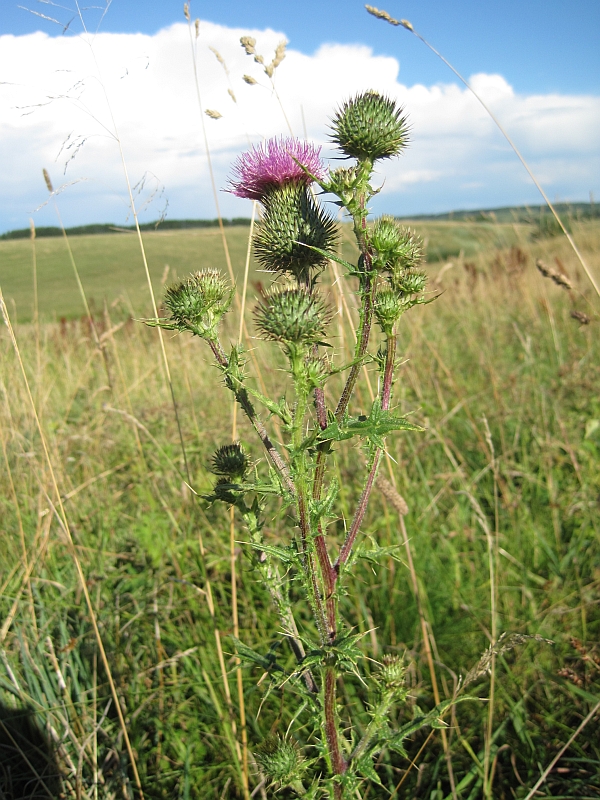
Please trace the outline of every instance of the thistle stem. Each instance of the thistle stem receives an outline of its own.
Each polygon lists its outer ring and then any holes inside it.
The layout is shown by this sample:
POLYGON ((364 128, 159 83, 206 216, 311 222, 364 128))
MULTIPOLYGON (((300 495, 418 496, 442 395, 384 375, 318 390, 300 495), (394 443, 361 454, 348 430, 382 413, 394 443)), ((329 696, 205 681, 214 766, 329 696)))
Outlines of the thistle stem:
POLYGON ((298 515, 302 544, 302 551, 309 591, 309 598, 322 643, 327 641, 327 626, 314 555, 310 519, 307 500, 307 472, 306 453, 302 446, 304 422, 308 406, 308 392, 304 372, 304 351, 290 353, 290 363, 296 397, 296 402, 292 430, 292 458, 295 480, 298 515))
MULTIPOLYGON (((339 576, 339 566, 346 562, 350 554, 366 512, 370 496, 377 473, 383 451, 378 447, 373 456, 373 461, 350 528, 334 566, 339 576)), ((396 350, 396 335, 392 333, 387 338, 386 358, 381 396, 382 411, 389 410, 393 380, 393 375, 396 350)))
POLYGON ((334 566, 339 580, 339 568, 347 561, 357 536, 366 512, 371 493, 375 480, 383 451, 379 447, 373 455, 371 467, 356 510, 352 523, 334 566))
POLYGON ((288 491, 295 496, 295 487, 290 475, 289 468, 273 444, 265 427, 256 412, 247 392, 243 387, 237 387, 232 378, 227 372, 229 361, 227 356, 219 341, 210 339, 209 343, 217 362, 225 374, 225 382, 228 389, 232 391, 237 401, 251 423, 288 491))
MULTIPOLYGON (((334 775, 341 775, 347 770, 347 763, 341 751, 338 729, 336 706, 336 681, 337 677, 335 668, 331 666, 325 669, 324 690, 324 700, 325 734, 331 766, 334 775)), ((341 787, 336 787, 336 795, 341 797, 341 787)))
MULTIPOLYGON (((367 350, 372 322, 374 295, 376 284, 371 273, 367 271, 362 294, 362 303, 359 315, 359 327, 354 359, 355 363, 352 366, 341 396, 335 411, 336 420, 340 421, 346 411, 357 381, 361 366, 361 361, 367 350)), ((370 268, 370 256, 364 254, 366 267, 370 268)))

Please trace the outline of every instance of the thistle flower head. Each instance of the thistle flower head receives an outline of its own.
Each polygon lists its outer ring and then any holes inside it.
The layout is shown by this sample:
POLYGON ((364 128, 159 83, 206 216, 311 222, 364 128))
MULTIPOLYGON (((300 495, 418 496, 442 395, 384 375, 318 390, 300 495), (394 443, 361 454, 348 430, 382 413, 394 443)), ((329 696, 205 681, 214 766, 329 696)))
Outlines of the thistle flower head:
POLYGON ((308 186, 313 180, 302 167, 318 179, 324 177, 324 167, 320 158, 321 148, 294 138, 272 138, 257 146, 253 147, 237 159, 233 166, 234 175, 230 182, 230 191, 239 197, 263 201, 266 195, 275 188, 290 183, 308 186))
POLYGON ((305 347, 320 341, 325 336, 325 328, 331 317, 331 312, 319 294, 302 287, 296 287, 288 289, 272 291, 256 308, 255 317, 257 325, 264 338, 279 342, 290 347, 305 347))
POLYGON ((211 461, 211 466, 212 470, 215 474, 241 480, 245 477, 250 465, 250 461, 239 443, 234 443, 221 446, 213 455, 211 461))
POLYGON ((229 308, 233 294, 233 289, 217 270, 204 270, 192 274, 185 279, 167 289, 164 300, 164 305, 171 315, 169 323, 172 328, 182 331, 187 329, 194 334, 207 338, 214 338, 219 321, 229 308))
POLYGON ((299 283, 310 283, 310 271, 322 268, 327 264, 327 257, 310 248, 315 247, 328 252, 335 246, 337 238, 337 227, 335 221, 315 201, 305 184, 289 183, 272 190, 265 198, 265 213, 259 225, 254 240, 254 248, 257 259, 263 268, 272 272, 292 273, 299 283))
POLYGON ((263 773, 274 783, 282 787, 287 786, 301 778, 305 765, 302 757, 295 743, 283 740, 279 737, 271 735, 263 741, 255 753, 256 760, 263 773))
POLYGON ((373 162, 378 159, 398 156, 408 142, 408 126, 402 108, 397 107, 394 101, 374 91, 368 91, 357 96, 343 104, 332 119, 332 141, 337 144, 344 154, 350 157, 373 162))

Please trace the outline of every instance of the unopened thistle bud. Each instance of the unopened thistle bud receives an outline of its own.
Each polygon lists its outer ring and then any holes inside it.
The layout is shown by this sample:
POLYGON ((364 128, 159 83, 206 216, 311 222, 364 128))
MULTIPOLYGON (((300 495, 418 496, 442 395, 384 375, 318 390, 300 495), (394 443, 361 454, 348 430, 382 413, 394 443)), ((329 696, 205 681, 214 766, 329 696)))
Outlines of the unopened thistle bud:
POLYGON ((310 248, 315 247, 325 251, 331 251, 335 246, 337 238, 337 227, 335 221, 314 200, 306 185, 289 183, 270 192, 264 199, 265 213, 254 239, 255 254, 262 267, 271 272, 291 273, 299 283, 310 283, 311 271, 323 268, 327 262, 327 257, 310 248))
POLYGON ((401 297, 395 289, 387 288, 379 291, 375 297, 374 312, 378 323, 386 335, 392 335, 394 327, 396 323, 406 308, 401 297))
POLYGON ((374 161, 399 155, 408 142, 408 125, 402 109, 397 107, 394 101, 374 91, 368 91, 357 96, 344 104, 337 112, 332 121, 332 141, 337 144, 344 154, 362 161, 374 161))
POLYGON ((194 273, 177 284, 168 288, 163 302, 171 317, 166 326, 181 331, 187 330, 198 336, 211 339, 215 338, 218 323, 229 308, 234 291, 217 270, 204 270, 194 273))
POLYGON ((330 365, 326 358, 310 354, 304 361, 306 379, 310 390, 323 387, 330 374, 330 365))
POLYGON ((214 487, 212 496, 208 498, 212 501, 217 500, 224 502, 230 505, 235 505, 238 499, 231 490, 232 486, 231 487, 232 482, 230 478, 224 477, 218 480, 214 487))
POLYGON ((256 308, 255 317, 257 325, 264 338, 280 342, 284 345, 303 348, 319 342, 324 337, 326 325, 331 320, 331 313, 319 294, 300 287, 276 291, 269 294, 256 308))
POLYGON ((250 462, 239 443, 233 443, 227 445, 221 446, 212 457, 211 464, 212 471, 216 474, 239 480, 244 478, 250 466, 250 462))
POLYGON ((403 688, 405 683, 405 678, 406 666, 402 656, 392 655, 387 655, 383 657, 378 679, 379 682, 382 687, 389 690, 399 690, 403 688))
POLYGON ((305 767, 302 757, 295 743, 283 740, 277 736, 269 736, 264 740, 255 753, 256 760, 261 770, 267 778, 277 785, 283 787, 293 784, 300 779, 305 767))
POLYGON ((398 277, 394 285, 396 289, 406 296, 409 296, 422 293, 425 290, 427 282, 427 277, 423 272, 416 270, 408 270, 398 277))
POLYGON ((402 227, 392 216, 384 216, 375 221, 369 236, 369 242, 375 253, 375 263, 381 269, 387 269, 393 272, 403 271, 417 265, 422 258, 422 244, 420 238, 408 229, 402 227))

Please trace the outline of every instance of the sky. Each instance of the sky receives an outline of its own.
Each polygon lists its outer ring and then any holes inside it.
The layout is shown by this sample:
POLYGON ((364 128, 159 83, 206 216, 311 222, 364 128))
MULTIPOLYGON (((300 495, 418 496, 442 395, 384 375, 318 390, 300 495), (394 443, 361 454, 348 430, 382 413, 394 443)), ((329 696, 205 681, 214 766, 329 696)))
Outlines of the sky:
MULTIPOLYGON (((515 155, 476 99, 438 58, 407 30, 372 18, 356 0, 261 0, 190 4, 191 29, 179 1, 98 0, 79 14, 72 1, 0 0, 0 232, 16 228, 56 224, 55 207, 49 200, 41 169, 49 171, 66 226, 96 222, 131 223, 126 169, 141 220, 216 217, 204 133, 205 129, 220 209, 224 216, 250 216, 250 204, 224 191, 234 158, 251 144, 290 132, 322 146, 325 159, 336 156, 328 140, 328 121, 338 105, 361 90, 375 89, 392 97, 405 107, 411 126, 411 145, 400 159, 379 164, 377 178, 383 189, 374 202, 374 211, 403 215, 540 203, 540 197, 515 155), (280 40, 287 40, 286 56, 271 80, 238 43, 241 35, 252 35, 268 64, 280 40), (217 120, 206 115, 206 109, 222 114, 217 120), (249 75, 257 82, 250 86, 241 76, 249 75), (199 91, 193 77, 195 57, 199 91), (197 38, 194 19, 200 18, 197 38)), ((393 16, 406 19, 462 73, 503 123, 552 200, 580 201, 600 196, 600 3, 596 0, 508 0, 494 4, 471 0, 373 0, 393 16)))

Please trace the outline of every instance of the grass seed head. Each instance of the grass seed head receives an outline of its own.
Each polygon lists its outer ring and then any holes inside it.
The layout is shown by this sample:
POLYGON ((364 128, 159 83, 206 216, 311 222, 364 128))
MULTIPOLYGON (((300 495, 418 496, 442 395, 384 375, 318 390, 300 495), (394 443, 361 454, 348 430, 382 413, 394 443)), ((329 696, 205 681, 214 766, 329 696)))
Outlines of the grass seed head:
POLYGON ((52 182, 49 173, 44 167, 43 171, 43 175, 47 189, 52 194, 54 191, 52 182))
POLYGON ((255 55, 256 51, 255 49, 256 41, 253 37, 249 36, 242 36, 240 39, 240 44, 244 49, 247 55, 255 55))

